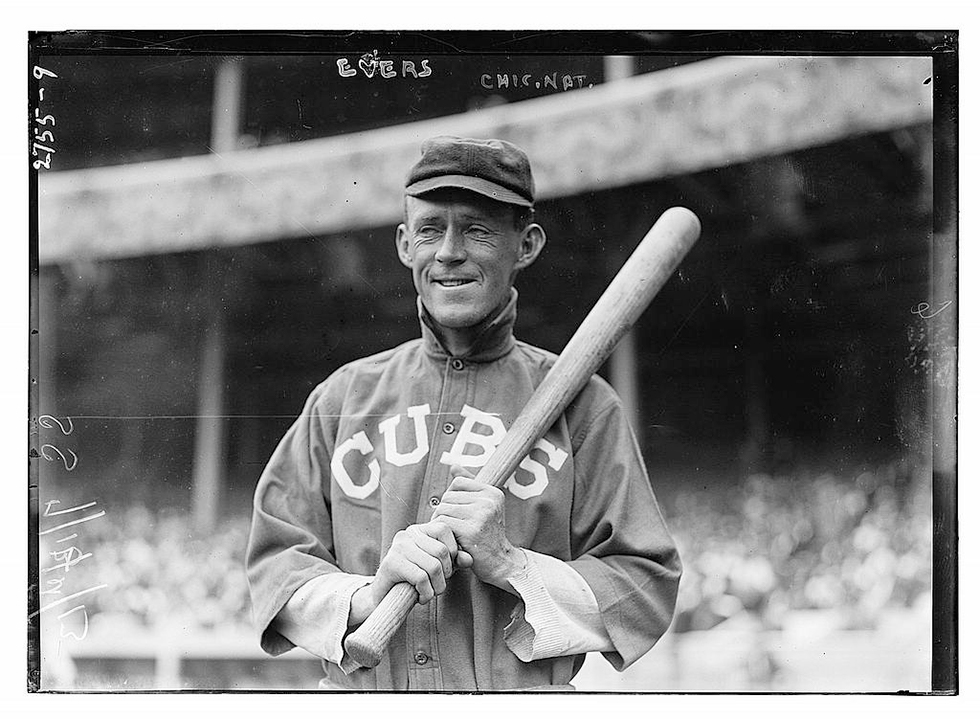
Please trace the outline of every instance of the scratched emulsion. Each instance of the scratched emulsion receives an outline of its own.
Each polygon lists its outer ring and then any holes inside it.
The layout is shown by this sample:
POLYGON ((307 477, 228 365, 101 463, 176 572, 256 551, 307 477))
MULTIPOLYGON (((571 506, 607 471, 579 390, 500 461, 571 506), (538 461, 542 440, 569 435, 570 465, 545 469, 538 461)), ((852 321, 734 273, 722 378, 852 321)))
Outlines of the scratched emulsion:
POLYGON ((932 418, 928 400, 930 383, 940 390, 950 390, 956 381, 956 343, 952 327, 937 318, 952 306, 952 300, 947 300, 934 306, 922 301, 910 309, 911 316, 905 329, 906 351, 902 361, 906 373, 896 389, 896 432, 904 447, 912 452, 920 452, 927 449, 932 439, 932 418))

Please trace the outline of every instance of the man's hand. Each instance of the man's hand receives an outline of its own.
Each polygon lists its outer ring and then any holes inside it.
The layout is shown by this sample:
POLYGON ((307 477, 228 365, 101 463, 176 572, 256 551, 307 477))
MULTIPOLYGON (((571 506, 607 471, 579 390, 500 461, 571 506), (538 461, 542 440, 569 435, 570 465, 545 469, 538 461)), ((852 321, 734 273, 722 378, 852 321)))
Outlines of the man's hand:
POLYGON ((481 580, 509 592, 515 593, 507 579, 523 569, 526 561, 524 553, 506 538, 504 513, 505 497, 501 489, 473 480, 473 474, 454 464, 450 471, 454 478, 433 515, 432 523, 443 523, 451 529, 460 550, 460 555, 466 553, 471 557, 472 569, 481 580))
POLYGON ((446 583, 454 570, 454 562, 461 567, 472 566, 472 560, 466 552, 460 551, 452 531, 445 523, 431 521, 424 524, 412 525, 396 534, 388 551, 382 560, 372 582, 356 591, 352 597, 348 626, 354 626, 363 622, 394 585, 403 582, 411 583, 419 593, 419 604, 425 604, 446 590, 446 583))

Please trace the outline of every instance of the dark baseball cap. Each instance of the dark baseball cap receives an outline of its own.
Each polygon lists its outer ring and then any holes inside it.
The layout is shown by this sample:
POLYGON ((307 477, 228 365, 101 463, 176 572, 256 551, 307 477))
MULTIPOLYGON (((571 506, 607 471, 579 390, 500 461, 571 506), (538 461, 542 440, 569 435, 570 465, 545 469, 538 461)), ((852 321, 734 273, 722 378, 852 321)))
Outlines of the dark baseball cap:
POLYGON ((534 206, 534 184, 528 157, 522 149, 507 141, 495 139, 475 139, 450 136, 437 136, 424 141, 421 146, 422 157, 411 170, 407 178, 405 191, 407 195, 419 196, 440 188, 459 188, 475 192, 500 202, 528 207, 534 206))

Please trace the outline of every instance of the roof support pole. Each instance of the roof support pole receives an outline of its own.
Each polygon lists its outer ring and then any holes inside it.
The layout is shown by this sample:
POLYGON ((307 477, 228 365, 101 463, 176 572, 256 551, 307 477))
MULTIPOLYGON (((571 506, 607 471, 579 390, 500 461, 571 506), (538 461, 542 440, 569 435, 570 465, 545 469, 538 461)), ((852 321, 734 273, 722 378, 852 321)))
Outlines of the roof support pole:
MULTIPOLYGON (((622 338, 610 358, 610 381, 622 401, 629 421, 642 447, 642 435, 643 421, 639 387, 639 378, 636 333, 632 327, 622 338)), ((635 74, 635 58, 631 56, 606 56, 604 60, 604 73, 606 83, 627 79, 635 74)))
MULTIPOLYGON (((195 527, 203 534, 212 531, 217 521, 225 475, 227 432, 225 412, 226 356, 226 312, 219 292, 210 291, 202 295, 206 298, 204 331, 200 354, 197 394, 198 415, 196 420, 194 461, 192 475, 192 510, 195 527)), ((240 131, 242 110, 243 64, 239 58, 222 60, 216 72, 212 118, 211 151, 218 156, 235 151, 240 131)), ((212 287, 222 285, 215 277, 212 287)), ((203 253, 199 261, 206 262, 208 257, 203 253)))

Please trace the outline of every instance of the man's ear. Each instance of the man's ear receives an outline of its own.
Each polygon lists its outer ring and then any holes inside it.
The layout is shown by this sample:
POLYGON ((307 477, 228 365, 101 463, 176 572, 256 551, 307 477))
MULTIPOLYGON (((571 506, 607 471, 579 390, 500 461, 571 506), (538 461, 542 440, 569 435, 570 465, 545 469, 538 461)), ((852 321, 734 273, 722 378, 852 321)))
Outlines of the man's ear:
POLYGON ((546 243, 546 235, 544 229, 536 223, 531 223, 524 228, 521 234, 518 254, 518 258, 515 269, 520 270, 529 266, 536 260, 546 243))
POLYGON ((411 269, 412 265, 412 258, 409 249, 410 241, 407 228, 403 222, 397 226, 395 238, 396 249, 399 259, 404 266, 411 269))

